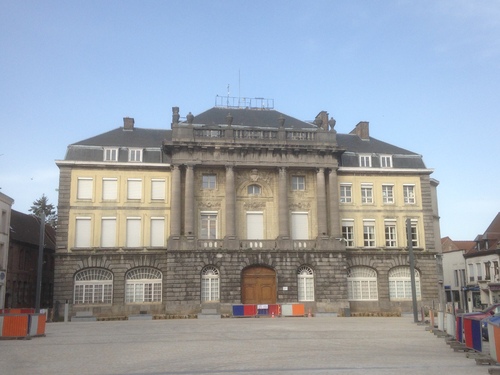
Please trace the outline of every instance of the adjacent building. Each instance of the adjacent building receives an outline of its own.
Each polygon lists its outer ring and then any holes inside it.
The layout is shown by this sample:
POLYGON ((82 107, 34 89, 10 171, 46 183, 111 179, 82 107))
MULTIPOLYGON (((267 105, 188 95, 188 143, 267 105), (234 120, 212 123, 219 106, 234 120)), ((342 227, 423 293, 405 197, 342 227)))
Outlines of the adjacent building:
POLYGON ((0 192, 0 309, 5 308, 5 302, 7 278, 7 271, 9 256, 9 244, 10 230, 11 210, 14 200, 8 196, 0 192))
MULTIPOLYGON (((38 268, 38 262, 40 246, 40 218, 13 210, 11 212, 9 258, 6 285, 5 308, 34 308, 36 300, 36 292, 38 268)), ((42 273, 40 303, 41 308, 52 308, 53 298, 54 266, 55 238, 55 229, 46 223, 44 238, 42 273)))
POLYGON ((161 315, 196 314, 207 307, 228 314, 233 304, 304 303, 312 313, 335 312, 348 307, 354 312, 412 311, 411 280, 406 226, 409 222, 411 244, 415 255, 416 292, 419 305, 431 306, 439 302, 442 282, 441 250, 435 181, 420 155, 371 137, 368 122, 361 122, 348 134, 337 133, 334 120, 323 110, 310 122, 302 121, 274 109, 270 101, 260 99, 232 105, 225 101, 197 115, 189 113, 181 119, 179 108, 173 106, 171 129, 147 129, 136 127, 133 119, 125 117, 123 126, 68 146, 65 159, 57 161, 60 173, 54 300, 71 304, 71 314, 84 310, 103 316, 136 314, 142 312, 161 315))

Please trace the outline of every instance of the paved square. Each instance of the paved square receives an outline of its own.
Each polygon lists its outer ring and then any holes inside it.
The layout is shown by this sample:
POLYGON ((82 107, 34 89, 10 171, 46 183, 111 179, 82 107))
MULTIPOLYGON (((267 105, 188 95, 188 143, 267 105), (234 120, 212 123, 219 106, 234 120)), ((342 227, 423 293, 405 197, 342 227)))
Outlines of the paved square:
POLYGON ((480 366, 460 352, 454 352, 443 340, 413 322, 413 317, 405 316, 401 318, 341 318, 337 317, 305 318, 251 318, 97 322, 47 323, 46 337, 29 340, 0 341, 0 373, 7 375, 130 374, 165 375, 206 374, 214 375, 241 374, 245 375, 308 374, 446 374, 463 375, 487 374, 489 366, 480 366))

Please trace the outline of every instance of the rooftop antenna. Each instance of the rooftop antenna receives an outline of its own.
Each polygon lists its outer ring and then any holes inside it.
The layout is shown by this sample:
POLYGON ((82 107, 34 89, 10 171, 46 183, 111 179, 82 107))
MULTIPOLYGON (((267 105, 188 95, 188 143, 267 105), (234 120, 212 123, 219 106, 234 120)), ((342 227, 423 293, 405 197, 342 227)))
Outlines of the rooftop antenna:
POLYGON ((230 86, 228 83, 227 88, 227 107, 229 107, 229 102, 230 90, 230 86))
POLYGON ((238 107, 240 107, 241 91, 240 74, 240 70, 239 68, 238 75, 238 107))

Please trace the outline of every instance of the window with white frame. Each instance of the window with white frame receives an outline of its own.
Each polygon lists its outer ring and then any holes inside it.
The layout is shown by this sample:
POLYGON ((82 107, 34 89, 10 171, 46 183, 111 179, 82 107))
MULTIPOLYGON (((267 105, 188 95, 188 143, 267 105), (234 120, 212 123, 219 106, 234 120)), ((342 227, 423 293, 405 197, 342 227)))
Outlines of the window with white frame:
POLYGON ((142 179, 132 179, 132 178, 127 180, 127 199, 130 200, 141 200, 142 196, 142 179))
POLYGON ((415 194, 415 186, 413 185, 403 185, 403 189, 404 201, 405 204, 414 204, 416 203, 415 194))
POLYGON ((352 185, 350 184, 341 184, 340 187, 340 203, 352 203, 352 185))
POLYGON ((247 187, 247 191, 248 195, 261 195, 261 190, 262 192, 261 186, 260 186, 256 184, 252 184, 247 187))
POLYGON ((480 263, 476 263, 476 271, 477 281, 482 281, 483 279, 483 275, 482 264, 480 263))
POLYGON ((474 282, 475 278, 474 271, 474 265, 471 263, 468 264, 469 281, 470 282, 474 282))
POLYGON ((126 220, 126 247, 130 248, 134 248, 141 247, 141 235, 142 231, 141 224, 141 217, 128 217, 126 220))
POLYGON ((393 204, 394 202, 394 189, 393 185, 384 184, 383 186, 382 184, 382 189, 383 203, 386 204, 393 204))
POLYGON ((217 212, 200 212, 200 239, 217 239, 217 212))
POLYGON ((360 167, 371 167, 372 165, 371 159, 371 155, 363 154, 361 155, 359 155, 359 163, 360 167))
POLYGON ((118 197, 118 183, 117 178, 103 178, 102 183, 102 197, 103 201, 116 201, 118 197))
POLYGON ((91 217, 76 217, 75 222, 75 248, 91 248, 91 217))
POLYGON ((105 248, 108 247, 116 247, 116 226, 117 222, 116 217, 102 217, 101 222, 101 247, 105 248))
POLYGON ((165 200, 166 195, 165 190, 166 190, 166 186, 165 179, 152 179, 151 182, 151 199, 154 200, 165 200))
MULTIPOLYGON (((391 301, 398 300, 412 300, 411 277, 410 268, 405 266, 397 267, 391 269, 388 276, 389 280, 389 287, 390 299, 391 301)), ((419 301, 421 299, 420 282, 420 276, 419 271, 415 269, 415 274, 416 297, 419 301)))
POLYGON ((361 199, 363 204, 372 204, 373 202, 373 185, 371 184, 361 184, 361 199))
POLYGON ((348 293, 348 299, 352 301, 363 301, 378 300, 377 272, 372 268, 361 266, 349 268, 347 273, 348 293))
POLYGON ((151 227, 150 246, 153 247, 165 247, 165 217, 151 217, 151 222, 150 220, 151 227))
POLYGON ((125 279, 125 303, 137 303, 158 302, 162 302, 162 274, 159 270, 149 267, 138 267, 127 272, 125 279))
POLYGON ((132 148, 130 149, 129 150, 129 162, 141 162, 142 160, 142 155, 143 151, 142 149, 132 148))
POLYGON ((418 224, 417 220, 413 220, 412 218, 411 222, 410 233, 412 243, 412 247, 415 247, 413 248, 419 247, 418 232, 418 224))
POLYGON ((214 174, 206 174, 202 175, 202 189, 214 190, 217 187, 216 182, 216 175, 214 174))
POLYGON ((74 304, 111 304, 113 296, 113 274, 108 270, 97 268, 90 268, 79 271, 75 274, 74 281, 74 304))
POLYGON ((309 227, 308 212, 291 212, 291 235, 293 240, 309 240, 309 227))
POLYGON ((202 302, 218 302, 220 297, 220 291, 219 287, 220 283, 220 278, 219 271, 216 267, 212 266, 207 266, 202 269, 201 278, 201 298, 202 302))
POLYGON ((392 156, 390 155, 380 155, 380 166, 383 168, 392 168, 392 156))
POLYGON ((298 286, 298 301, 314 301, 314 275, 313 271, 310 267, 306 266, 302 266, 297 270, 298 286))
POLYGON ((354 220, 342 220, 342 234, 343 238, 345 241, 346 247, 354 247, 354 220))
POLYGON ((385 239, 386 247, 397 247, 397 237, 396 224, 396 220, 386 220, 384 221, 385 229, 385 239))
POLYGON ((93 195, 93 178, 87 178, 79 177, 77 180, 77 199, 80 200, 91 200, 93 195))
POLYGON ((118 148, 105 148, 104 151, 104 161, 118 161, 118 148))
POLYGON ((301 191, 305 190, 305 176, 292 176, 291 178, 292 190, 295 191, 301 191))
POLYGON ((375 247, 375 221, 373 220, 364 220, 363 223, 363 231, 364 243, 364 247, 375 247))

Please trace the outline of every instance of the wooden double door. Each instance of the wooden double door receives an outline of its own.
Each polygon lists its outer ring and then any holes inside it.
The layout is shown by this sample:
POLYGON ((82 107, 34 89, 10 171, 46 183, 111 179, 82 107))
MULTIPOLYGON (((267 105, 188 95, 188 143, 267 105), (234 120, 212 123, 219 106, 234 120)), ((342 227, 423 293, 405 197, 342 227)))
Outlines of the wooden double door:
POLYGON ((259 266, 245 268, 242 273, 242 304, 275 304, 277 300, 276 272, 270 268, 259 266))

